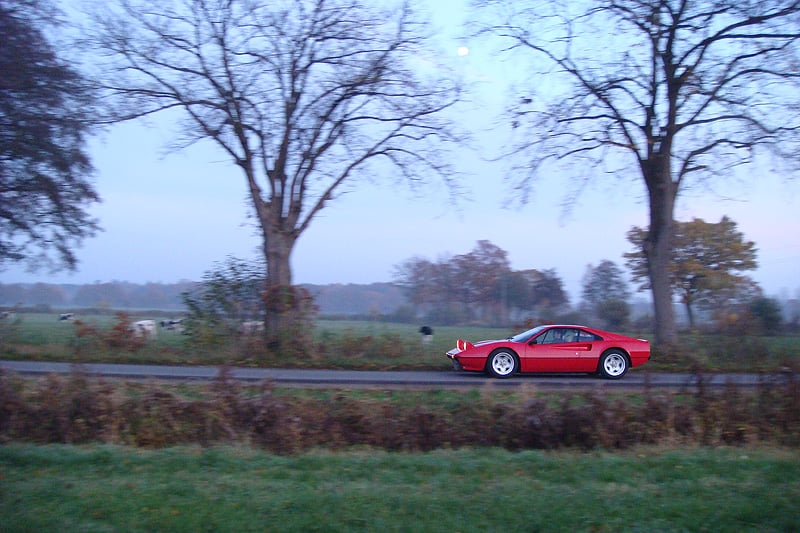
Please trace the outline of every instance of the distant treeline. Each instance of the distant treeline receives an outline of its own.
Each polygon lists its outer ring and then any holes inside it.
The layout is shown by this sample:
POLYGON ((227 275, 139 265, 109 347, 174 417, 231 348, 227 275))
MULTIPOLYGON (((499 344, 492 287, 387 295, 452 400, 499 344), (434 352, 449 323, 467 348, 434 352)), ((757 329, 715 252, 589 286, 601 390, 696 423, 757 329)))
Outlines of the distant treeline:
MULTIPOLYGON (((195 288, 198 282, 184 281, 173 283, 148 283, 140 284, 116 281, 90 284, 62 284, 32 283, 0 284, 0 306, 7 309, 17 307, 48 309, 88 308, 103 309, 147 309, 171 311, 185 310, 182 294, 195 288)), ((366 316, 374 314, 386 315, 393 313, 407 303, 401 288, 391 283, 303 285, 314 296, 314 300, 322 315, 355 315, 366 316)))

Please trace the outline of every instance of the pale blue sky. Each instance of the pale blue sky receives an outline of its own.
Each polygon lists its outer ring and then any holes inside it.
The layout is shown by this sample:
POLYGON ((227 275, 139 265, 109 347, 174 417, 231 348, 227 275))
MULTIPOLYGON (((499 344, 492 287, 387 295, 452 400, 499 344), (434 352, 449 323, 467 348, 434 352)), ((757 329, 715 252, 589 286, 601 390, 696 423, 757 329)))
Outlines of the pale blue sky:
MULTIPOLYGON (((296 283, 366 283, 391 280, 394 266, 416 255, 432 259, 469 252, 478 240, 485 238, 508 252, 514 270, 556 268, 576 304, 585 267, 609 259, 623 266, 622 254, 630 249, 624 235, 633 225, 646 226, 648 214, 643 185, 637 180, 600 179, 584 192, 567 215, 561 206, 572 184, 556 175, 540 180, 528 205, 505 205, 512 192, 503 180, 511 165, 503 162, 486 163, 477 151, 465 150, 456 157, 467 195, 453 208, 443 185, 434 181, 414 192, 389 180, 384 185, 360 183, 322 212, 300 240, 292 259, 296 283)), ((97 188, 104 201, 92 210, 105 230, 78 250, 79 266, 77 273, 29 274, 20 266, 0 272, 0 282, 92 283, 96 281, 169 282, 200 279, 215 263, 230 255, 242 258, 256 257, 258 246, 241 173, 209 143, 164 157, 164 145, 170 140, 171 122, 167 117, 156 122, 116 126, 91 144, 97 188)), ((770 296, 797 296, 800 285, 800 184, 751 166, 741 182, 716 182, 714 191, 684 191, 675 216, 681 221, 696 217, 715 222, 727 214, 758 247, 759 270, 752 274, 770 296)), ((441 63, 459 68, 467 79, 477 82, 472 97, 476 104, 461 113, 470 120, 477 146, 498 145, 506 131, 483 132, 499 117, 507 85, 516 65, 499 61, 476 43, 455 39, 463 1, 433 2, 437 18, 447 29, 440 33, 441 63), (461 57, 456 52, 459 46, 468 46, 471 54, 461 57)))

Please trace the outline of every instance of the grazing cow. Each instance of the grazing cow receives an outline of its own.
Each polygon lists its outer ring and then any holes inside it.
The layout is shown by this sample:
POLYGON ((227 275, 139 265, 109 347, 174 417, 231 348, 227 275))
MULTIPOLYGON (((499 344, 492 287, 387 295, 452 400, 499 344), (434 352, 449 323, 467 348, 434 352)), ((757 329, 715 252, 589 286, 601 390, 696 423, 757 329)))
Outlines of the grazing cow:
POLYGON ((167 330, 174 331, 182 332, 184 328, 183 325, 184 318, 175 319, 163 320, 159 323, 161 327, 167 330))
POLYGON ((157 334, 156 326, 156 322, 153 320, 141 320, 131 324, 128 330, 133 336, 148 339, 155 339, 157 334))
POLYGON ((422 343, 426 344, 430 343, 433 337, 433 329, 429 326, 422 326, 419 331, 422 335, 422 343))
POLYGON ((72 321, 74 318, 74 313, 61 313, 59 317, 60 322, 61 321, 72 321))
POLYGON ((12 322, 12 321, 16 320, 16 313, 12 311, 4 311, 0 312, 0 320, 12 322))
POLYGON ((246 336, 252 336, 264 333, 264 321, 245 321, 240 325, 239 329, 239 333, 246 336))

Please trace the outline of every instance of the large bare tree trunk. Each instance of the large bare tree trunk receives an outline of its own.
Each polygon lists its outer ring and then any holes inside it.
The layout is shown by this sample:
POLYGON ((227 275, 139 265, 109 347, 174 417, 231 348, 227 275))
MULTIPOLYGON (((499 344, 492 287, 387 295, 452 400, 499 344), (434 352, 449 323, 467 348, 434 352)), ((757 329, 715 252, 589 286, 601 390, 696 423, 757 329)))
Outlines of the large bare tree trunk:
POLYGON ((264 240, 264 254, 267 260, 266 285, 266 306, 267 312, 265 326, 265 331, 268 339, 275 339, 281 332, 290 330, 294 323, 295 317, 292 293, 293 289, 290 263, 290 259, 294 244, 294 239, 289 239, 277 232, 264 231, 269 234, 264 240))
POLYGON ((266 305, 265 328, 265 335, 268 342, 275 347, 279 346, 283 335, 291 333, 298 324, 300 303, 297 298, 292 282, 292 274, 290 260, 297 238, 295 232, 290 229, 292 225, 273 204, 257 200, 259 218, 263 236, 262 249, 266 262, 265 291, 264 296, 266 305))
POLYGON ((670 266, 674 228, 673 218, 676 195, 676 187, 671 178, 669 157, 654 157, 645 168, 645 176, 649 194, 650 216, 650 224, 648 234, 644 244, 644 251, 646 255, 653 299, 655 319, 655 344, 675 344, 677 340, 676 325, 672 297, 672 288, 670 274, 670 266))
POLYGON ((690 330, 694 330, 695 325, 694 318, 694 314, 692 304, 689 300, 685 303, 685 307, 689 324, 689 326, 690 330))

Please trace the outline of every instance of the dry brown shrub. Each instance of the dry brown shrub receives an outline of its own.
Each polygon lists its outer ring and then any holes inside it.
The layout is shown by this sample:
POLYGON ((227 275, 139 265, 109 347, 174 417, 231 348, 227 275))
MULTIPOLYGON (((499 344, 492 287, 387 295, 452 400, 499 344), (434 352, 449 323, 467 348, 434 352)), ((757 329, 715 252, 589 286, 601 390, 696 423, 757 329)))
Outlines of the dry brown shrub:
POLYGON ((254 396, 223 368, 215 382, 187 397, 155 383, 115 386, 90 378, 78 369, 71 376, 50 376, 29 383, 0 372, 0 441, 16 440, 38 442, 110 442, 145 447, 160 447, 192 443, 207 445, 226 443, 253 445, 278 454, 293 454, 314 448, 341 449, 360 445, 390 450, 421 451, 443 448, 498 446, 510 449, 623 449, 640 444, 664 444, 743 445, 758 441, 790 446, 800 446, 800 384, 794 373, 766 379, 754 390, 728 386, 722 390, 709 388, 705 377, 698 376, 698 386, 690 391, 670 392, 647 391, 640 402, 609 395, 599 388, 583 394, 560 394, 557 399, 530 391, 517 400, 487 391, 455 410, 438 404, 398 404, 390 400, 364 399, 341 393, 328 400, 274 394, 271 382, 263 382, 261 392, 254 396))
POLYGON ((111 349, 135 352, 145 347, 147 343, 146 338, 131 331, 131 321, 129 315, 123 312, 118 312, 114 323, 109 329, 103 330, 91 324, 76 319, 73 323, 76 338, 72 346, 77 357, 85 353, 105 349, 111 349))

